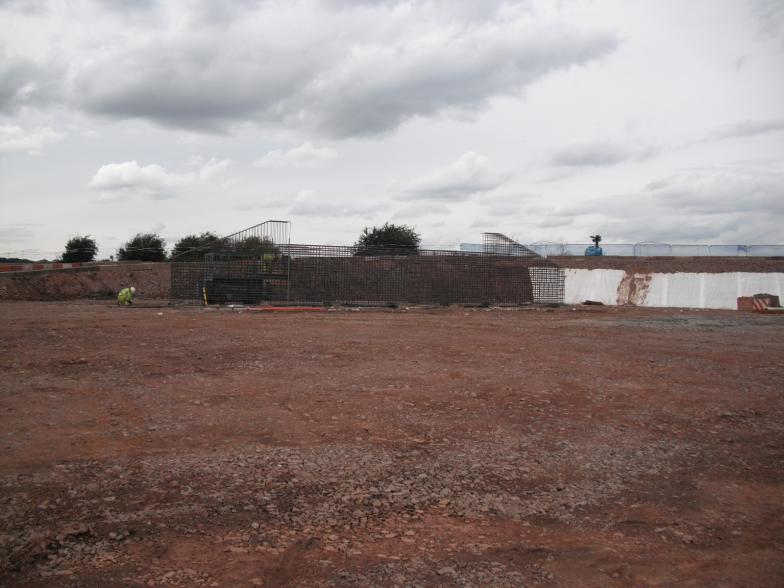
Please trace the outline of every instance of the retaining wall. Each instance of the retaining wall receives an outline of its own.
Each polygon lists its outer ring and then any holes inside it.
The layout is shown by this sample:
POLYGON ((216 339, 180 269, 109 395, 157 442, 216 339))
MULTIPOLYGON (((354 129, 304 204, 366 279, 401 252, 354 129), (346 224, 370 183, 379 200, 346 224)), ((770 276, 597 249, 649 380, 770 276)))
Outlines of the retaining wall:
POLYGON ((638 306, 657 307, 735 309, 737 305, 737 297, 763 293, 774 294, 784 299, 784 272, 731 272, 709 273, 681 272, 675 273, 626 271, 618 269, 578 269, 570 268, 565 270, 565 303, 573 304, 591 300, 611 305, 633 304, 638 306))
MULTIPOLYGON (((784 301, 784 258, 580 258, 552 258, 548 261, 556 261, 565 268, 565 302, 573 304, 589 300, 599 301, 609 305, 620 304, 659 307, 723 308, 735 309, 737 297, 765 293, 777 295, 784 301)), ((134 284, 141 299, 165 299, 169 297, 170 267, 169 263, 117 263, 97 266, 91 265, 76 269, 53 269, 48 271, 0 273, 0 300, 53 300, 87 298, 113 298, 121 288, 134 284)))

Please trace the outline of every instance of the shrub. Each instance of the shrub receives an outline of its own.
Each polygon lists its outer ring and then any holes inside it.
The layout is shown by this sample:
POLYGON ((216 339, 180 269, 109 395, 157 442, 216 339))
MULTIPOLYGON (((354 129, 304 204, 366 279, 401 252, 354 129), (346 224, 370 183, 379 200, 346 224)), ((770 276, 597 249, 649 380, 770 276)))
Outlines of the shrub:
POLYGON ((355 245, 357 249, 355 255, 417 255, 419 250, 420 238, 419 234, 415 232, 414 228, 406 225, 396 225, 387 222, 383 226, 370 228, 365 227, 355 245))
POLYGON ((262 238, 255 236, 250 236, 232 243, 228 247, 234 252, 242 254, 264 255, 265 254, 278 254, 280 250, 274 244, 269 238, 262 238))
POLYGON ((204 255, 216 249, 222 248, 225 244, 223 239, 214 233, 208 231, 198 235, 189 235, 182 238, 175 244, 171 254, 171 258, 181 261, 197 261, 203 259, 204 255))
POLYGON ((140 261, 165 261, 166 257, 165 248, 165 240, 157 234, 149 233, 143 234, 139 233, 132 238, 122 247, 118 250, 118 259, 121 261, 135 260, 140 261))
POLYGON ((89 236, 76 236, 69 239, 65 246, 65 250, 61 257, 63 262, 90 262, 94 260, 96 256, 98 248, 95 240, 89 236))

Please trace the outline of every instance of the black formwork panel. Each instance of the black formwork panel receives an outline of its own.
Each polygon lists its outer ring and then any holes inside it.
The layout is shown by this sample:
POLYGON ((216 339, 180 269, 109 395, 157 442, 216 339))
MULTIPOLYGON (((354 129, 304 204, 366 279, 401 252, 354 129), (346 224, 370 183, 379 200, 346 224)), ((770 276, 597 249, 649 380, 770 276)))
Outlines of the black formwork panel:
POLYGON ((205 299, 210 303, 246 303, 250 304, 257 303, 264 300, 264 282, 263 278, 245 278, 217 277, 210 280, 205 280, 205 299))
POLYGON ((204 286, 207 303, 255 303, 285 299, 287 295, 288 269, 288 258, 279 254, 265 253, 258 255, 223 253, 214 253, 206 256, 204 262, 204 286))

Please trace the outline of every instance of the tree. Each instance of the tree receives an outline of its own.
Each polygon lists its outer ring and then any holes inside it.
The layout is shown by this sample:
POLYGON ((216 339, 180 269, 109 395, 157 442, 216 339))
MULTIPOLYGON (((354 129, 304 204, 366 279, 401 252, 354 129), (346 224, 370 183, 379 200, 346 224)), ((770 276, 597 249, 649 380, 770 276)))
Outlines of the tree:
POLYGON ((397 225, 386 222, 383 226, 370 228, 365 227, 355 245, 356 249, 355 255, 417 255, 419 250, 420 236, 413 228, 406 225, 397 225))
POLYGON ((138 261, 163 261, 166 259, 165 246, 165 240, 157 234, 151 233, 147 233, 143 234, 139 233, 132 238, 122 247, 118 250, 118 260, 123 261, 135 260, 138 261))
POLYGON ((250 236, 230 244, 228 247, 234 252, 242 254, 260 255, 269 254, 278 254, 279 250, 269 238, 265 237, 250 236))
POLYGON ((89 262, 94 260, 96 256, 98 248, 95 240, 88 235, 82 236, 77 235, 68 240, 65 246, 65 250, 61 257, 63 262, 89 262))
POLYGON ((198 261, 203 259, 204 255, 216 249, 219 249, 225 245, 224 239, 211 232, 207 231, 197 235, 194 234, 183 237, 175 244, 171 254, 172 259, 175 258, 180 261, 198 261))

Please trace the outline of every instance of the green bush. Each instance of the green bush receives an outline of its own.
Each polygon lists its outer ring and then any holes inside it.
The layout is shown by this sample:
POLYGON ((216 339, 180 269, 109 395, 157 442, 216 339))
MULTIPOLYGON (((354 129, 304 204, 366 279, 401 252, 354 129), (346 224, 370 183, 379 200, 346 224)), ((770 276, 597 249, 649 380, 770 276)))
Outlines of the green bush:
POLYGON ((386 222, 382 227, 365 227, 355 245, 356 249, 355 255, 417 255, 419 250, 420 238, 419 234, 415 232, 414 228, 406 225, 396 225, 386 222))
POLYGON ((227 248, 236 253, 243 254, 261 255, 268 254, 278 254, 280 251, 269 238, 262 238, 255 236, 250 236, 232 243, 227 248))
POLYGON ((157 234, 149 233, 143 234, 139 233, 132 238, 122 247, 118 250, 118 259, 121 261, 128 261, 132 260, 141 261, 166 261, 165 240, 157 234))
POLYGON ((171 253, 171 258, 180 261, 198 261, 203 259, 204 255, 212 251, 225 247, 225 240, 212 232, 208 231, 195 236, 195 234, 186 236, 177 241, 171 253))
POLYGON ((95 240, 89 236, 76 236, 69 239, 65 246, 65 250, 61 257, 63 262, 90 262, 94 260, 96 256, 98 248, 95 240))

